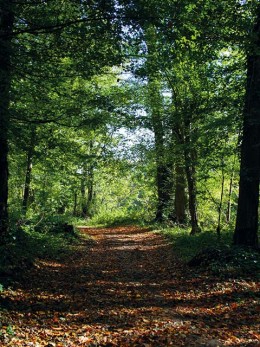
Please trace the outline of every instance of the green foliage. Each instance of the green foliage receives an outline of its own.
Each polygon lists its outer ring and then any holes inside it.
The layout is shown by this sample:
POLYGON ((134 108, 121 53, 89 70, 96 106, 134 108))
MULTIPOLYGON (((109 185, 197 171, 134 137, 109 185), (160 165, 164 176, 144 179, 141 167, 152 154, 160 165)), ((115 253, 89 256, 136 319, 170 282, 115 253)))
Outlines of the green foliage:
POLYGON ((218 258, 210 260, 204 265, 208 266, 211 271, 224 277, 235 276, 239 275, 245 277, 252 276, 260 280, 260 255, 259 251, 254 250, 247 248, 237 247, 233 246, 225 250, 220 249, 218 258))
POLYGON ((232 239, 232 234, 228 232, 221 234, 221 240, 219 241, 216 233, 211 231, 205 231, 195 235, 190 235, 190 228, 166 228, 160 231, 168 237, 173 244, 176 252, 184 261, 188 261, 198 253, 204 249, 216 244, 222 245, 226 245, 231 243, 232 239))
POLYGON ((56 233, 56 224, 54 230, 52 225, 49 233, 44 233, 30 230, 24 231, 23 248, 24 252, 28 252, 31 257, 48 258, 60 259, 64 256, 69 249, 71 244, 74 242, 77 242, 77 237, 74 235, 70 235, 62 233, 56 233), (53 234, 53 230, 55 231, 53 234))
POLYGON ((166 228, 160 230, 172 243, 174 248, 174 252, 184 261, 192 266, 196 266, 221 276, 227 277, 240 276, 245 277, 249 275, 259 278, 260 270, 260 252, 249 248, 241 248, 232 245, 233 233, 231 230, 223 232, 219 241, 216 233, 210 232, 204 232, 191 236, 188 229, 172 228, 166 228))
POLYGON ((14 336, 15 334, 14 330, 12 325, 8 325, 6 328, 6 333, 11 336, 14 336))
MULTIPOLYGON (((15 21, 13 41, 11 107, 9 166, 9 207, 16 220, 27 219, 32 221, 22 227, 24 235, 16 236, 15 225, 11 229, 11 237, 28 239, 28 235, 64 234, 67 221, 62 216, 85 216, 90 224, 112 224, 120 221, 153 220, 157 205, 156 176, 156 160, 171 167, 169 215, 174 215, 173 199, 176 182, 174 167, 178 163, 184 163, 184 151, 192 153, 191 162, 185 164, 194 166, 193 180, 197 182, 198 215, 203 229, 215 230, 219 218, 222 231, 234 224, 238 188, 238 167, 237 152, 245 86, 245 56, 247 49, 246 39, 255 15, 256 2, 218 1, 181 1, 169 0, 163 3, 156 1, 108 1, 76 2, 55 0, 50 2, 21 4, 14 4, 15 21), (30 173, 28 205, 26 210, 22 207, 25 184, 25 177, 30 173), (160 133, 161 143, 156 151, 155 132, 160 133), (230 205, 232 213, 227 225, 227 212, 230 205), (223 197, 220 203, 223 177, 223 197), (148 131, 150 139, 144 140, 148 131), (153 120, 152 113, 159 119, 153 120), (157 88, 153 93, 151 85, 157 88)), ((186 239, 190 249, 203 242, 211 234, 202 233, 201 238, 186 239)))
POLYGON ((120 210, 118 211, 110 212, 104 211, 104 213, 101 212, 94 216, 91 220, 87 221, 87 225, 94 225, 92 226, 101 225, 109 226, 124 225, 132 225, 139 224, 140 222, 140 218, 135 214, 130 214, 125 211, 120 210))
POLYGON ((31 224, 32 220, 28 226, 29 229, 33 228, 34 231, 40 233, 64 234, 63 236, 67 238, 70 237, 76 236, 76 234, 74 228, 71 224, 68 223, 68 217, 64 215, 55 215, 51 216, 48 216, 45 218, 40 219, 40 221, 36 223, 36 225, 31 224))
POLYGON ((1 256, 0 265, 0 276, 3 282, 11 278, 22 275, 27 270, 34 266, 35 259, 43 258, 48 259, 60 260, 67 256, 70 251, 72 246, 78 242, 79 238, 78 234, 71 225, 64 222, 64 218, 56 217, 52 217, 47 220, 43 220, 35 226, 31 220, 16 226, 10 235, 8 242, 0 247, 1 256))

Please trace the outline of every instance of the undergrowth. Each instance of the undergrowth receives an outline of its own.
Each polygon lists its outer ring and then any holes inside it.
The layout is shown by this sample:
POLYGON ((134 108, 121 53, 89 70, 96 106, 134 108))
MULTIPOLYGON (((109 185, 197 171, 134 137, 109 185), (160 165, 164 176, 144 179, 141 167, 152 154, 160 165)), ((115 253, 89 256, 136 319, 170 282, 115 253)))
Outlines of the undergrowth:
POLYGON ((101 226, 105 226, 110 227, 108 226, 129 225, 143 225, 148 223, 149 217, 148 215, 144 216, 143 210, 138 213, 132 213, 119 209, 116 210, 112 211, 109 213, 106 211, 100 212, 90 218, 83 220, 84 223, 90 226, 95 226, 93 227, 101 226))
POLYGON ((72 225, 66 223, 62 220, 52 218, 48 220, 42 220, 39 224, 29 220, 13 224, 5 244, 0 246, 1 257, 0 260, 0 283, 4 284, 3 282, 7 279, 16 277, 25 270, 33 266, 36 259, 42 259, 61 260, 67 256, 70 251, 72 251, 72 246, 79 241, 79 235, 72 225))
POLYGON ((224 276, 238 276, 242 277, 251 276, 258 279, 260 278, 260 254, 259 250, 234 246, 232 243, 233 231, 224 231, 219 238, 215 232, 203 232, 190 236, 190 230, 182 228, 157 228, 157 231, 164 234, 170 241, 174 247, 174 251, 178 258, 192 267, 199 267, 207 270, 217 275, 224 276))
POLYGON ((190 235, 190 229, 186 228, 177 228, 163 228, 158 230, 161 232, 173 243, 175 251, 177 254, 183 261, 187 262, 204 249, 213 246, 211 245, 216 245, 219 247, 224 247, 227 245, 231 245, 232 241, 232 234, 227 232, 223 233, 219 240, 215 232, 208 231, 199 233, 195 235, 190 235))

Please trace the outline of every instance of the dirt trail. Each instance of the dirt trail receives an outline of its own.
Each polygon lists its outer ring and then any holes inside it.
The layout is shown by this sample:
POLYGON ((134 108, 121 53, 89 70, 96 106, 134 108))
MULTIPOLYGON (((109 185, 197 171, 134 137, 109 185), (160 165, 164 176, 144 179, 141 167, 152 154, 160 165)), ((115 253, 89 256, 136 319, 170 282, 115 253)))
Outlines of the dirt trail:
POLYGON ((141 228, 131 227, 101 228, 81 228, 81 232, 89 234, 92 238, 91 242, 84 240, 64 262, 40 260, 26 281, 17 284, 15 288, 4 293, 6 311, 3 312, 2 326, 10 332, 1 335, 0 346, 64 347, 89 346, 141 346, 145 347, 156 346, 258 346, 257 324, 258 314, 256 301, 252 295, 257 289, 257 284, 253 282, 244 283, 232 280, 224 281, 204 274, 196 275, 176 259, 171 246, 162 236, 141 228))

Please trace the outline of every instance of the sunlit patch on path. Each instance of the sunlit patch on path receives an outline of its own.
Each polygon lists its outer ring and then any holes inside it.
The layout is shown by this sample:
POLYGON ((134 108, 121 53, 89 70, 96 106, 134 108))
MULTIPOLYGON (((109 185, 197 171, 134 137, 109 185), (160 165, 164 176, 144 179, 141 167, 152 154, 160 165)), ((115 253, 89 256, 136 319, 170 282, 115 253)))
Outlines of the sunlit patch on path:
POLYGON ((4 292, 1 299, 2 311, 0 346, 50 346, 54 347, 99 346, 188 346, 257 346, 260 337, 258 333, 259 325, 259 313, 256 295, 260 285, 251 281, 222 280, 203 274, 195 274, 177 259, 171 246, 165 238, 144 228, 132 227, 98 228, 79 227, 82 234, 86 233, 92 238, 91 242, 83 238, 81 244, 75 247, 75 252, 67 257, 65 261, 60 262, 40 259, 27 278, 4 292))

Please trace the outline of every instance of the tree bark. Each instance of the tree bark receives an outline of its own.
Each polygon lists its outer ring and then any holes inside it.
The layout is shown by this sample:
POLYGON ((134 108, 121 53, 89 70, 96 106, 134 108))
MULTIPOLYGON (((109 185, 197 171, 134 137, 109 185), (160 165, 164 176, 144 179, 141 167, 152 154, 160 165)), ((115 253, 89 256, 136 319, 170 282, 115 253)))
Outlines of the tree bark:
POLYGON ((241 155, 240 172, 239 193, 237 215, 234 236, 234 243, 237 245, 242 245, 254 247, 258 247, 258 218, 259 196, 260 164, 260 8, 259 6, 257 20, 252 35, 252 41, 251 50, 248 55, 247 62, 247 81, 244 114, 243 132, 242 136, 241 155))
POLYGON ((85 218, 87 215, 87 208, 86 191, 86 168, 84 168, 82 173, 81 182, 81 217, 85 218))
POLYGON ((224 161, 223 159, 222 166, 222 174, 221 187, 221 191, 219 204, 218 209, 218 222, 216 231, 217 231, 218 238, 220 238, 221 226, 221 219, 222 209, 224 194, 225 177, 224 170, 224 161))
MULTIPOLYGON (((88 190, 87 197, 87 212, 88 216, 91 216, 91 206, 93 202, 94 196, 94 163, 92 162, 90 162, 88 169, 88 173, 87 186, 88 190)), ((89 146, 89 150, 91 155, 93 152, 93 140, 91 140, 89 146)))
POLYGON ((176 166, 175 173, 176 177, 175 192, 174 209, 175 221, 178 224, 184 224, 186 220, 186 204, 185 183, 185 171, 183 166, 177 163, 176 166))
POLYGON ((226 214, 226 222, 229 223, 230 223, 231 219, 231 214, 232 200, 233 184, 234 176, 235 164, 235 160, 236 160, 235 158, 233 163, 231 175, 229 182, 228 200, 226 214))
POLYGON ((32 161, 34 153, 35 142, 36 136, 36 130, 37 129, 33 128, 31 133, 31 137, 29 146, 27 152, 27 161, 26 168, 25 183, 23 199, 22 206, 24 215, 25 214, 26 215, 27 210, 29 201, 30 191, 31 180, 32 168, 32 161))
POLYGON ((8 140, 9 118, 10 89, 11 79, 11 35, 13 27, 13 22, 14 18, 12 10, 13 4, 12 0, 8 1, 2 0, 0 2, 0 238, 3 239, 8 230, 8 140))
POLYGON ((187 131, 187 133, 184 140, 184 148, 185 168, 186 174, 188 187, 189 203, 189 209, 191 221, 191 226, 192 228, 190 234, 193 235, 198 233, 201 232, 201 228, 199 226, 197 210, 197 193, 196 176, 195 157, 194 150, 191 143, 190 136, 187 131))
POLYGON ((164 141, 164 131, 162 118, 161 113, 161 97, 158 88, 159 88, 157 84, 159 83, 152 79, 149 83, 149 94, 151 107, 151 111, 152 125, 154 134, 155 142, 156 166, 156 176, 157 192, 158 200, 156 214, 155 219, 158 223, 168 218, 168 208, 170 203, 171 197, 171 177, 172 173, 171 166, 167 159, 166 151, 164 141))
MULTIPOLYGON (((87 218, 85 217, 90 217, 90 209, 92 202, 93 204, 94 192, 94 164, 92 160, 90 158, 90 162, 85 164, 83 168, 81 183, 81 213, 82 217, 87 218)), ((90 140, 89 145, 89 152, 90 156, 93 155, 93 140, 90 140)))
POLYGON ((171 177, 172 175, 172 166, 167 157, 165 145, 165 130, 163 124, 163 99, 161 93, 161 78, 158 66, 158 58, 157 35, 155 27, 149 24, 145 29, 146 42, 148 50, 148 56, 146 65, 148 80, 148 94, 151 113, 151 121, 154 134, 155 142, 156 170, 157 200, 158 198, 155 221, 161 222, 169 218, 169 205, 171 201, 171 197, 172 191, 171 187, 172 181, 171 177))
POLYGON ((73 195, 74 199, 73 210, 73 216, 77 216, 77 191, 75 191, 73 195))
POLYGON ((171 199, 170 188, 170 182, 171 170, 169 166, 166 161, 167 161, 165 153, 164 142, 164 132, 162 122, 159 114, 152 114, 153 123, 153 127, 155 139, 156 164, 156 179, 157 187, 158 201, 156 214, 155 221, 161 222, 168 218, 167 208, 168 208, 171 199))
POLYGON ((170 189, 170 181, 169 183, 170 177, 170 168, 165 165, 161 165, 157 163, 157 185, 158 201, 156 215, 155 220, 159 222, 161 222, 168 219, 170 210, 169 212, 168 210, 171 198, 170 189))

